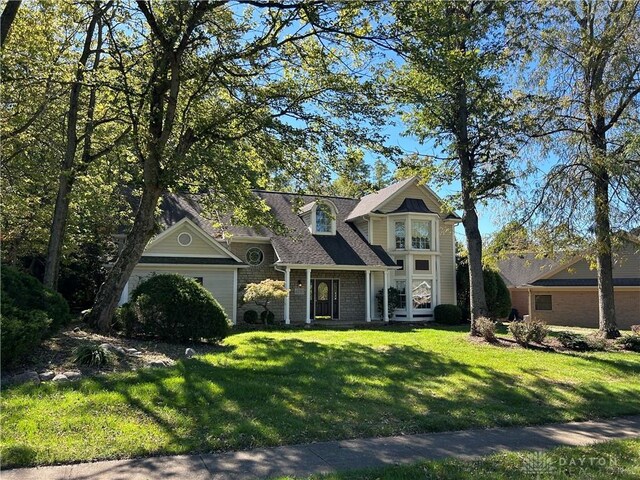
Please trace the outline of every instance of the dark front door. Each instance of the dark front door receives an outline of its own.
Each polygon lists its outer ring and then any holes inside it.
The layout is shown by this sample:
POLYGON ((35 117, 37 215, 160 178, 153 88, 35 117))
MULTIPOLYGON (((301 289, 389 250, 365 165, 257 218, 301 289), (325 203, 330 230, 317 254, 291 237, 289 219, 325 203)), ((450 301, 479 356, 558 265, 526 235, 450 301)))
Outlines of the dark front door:
POLYGON ((332 317, 332 301, 333 297, 332 292, 332 282, 329 280, 315 280, 315 287, 314 295, 315 301, 315 317, 332 317))

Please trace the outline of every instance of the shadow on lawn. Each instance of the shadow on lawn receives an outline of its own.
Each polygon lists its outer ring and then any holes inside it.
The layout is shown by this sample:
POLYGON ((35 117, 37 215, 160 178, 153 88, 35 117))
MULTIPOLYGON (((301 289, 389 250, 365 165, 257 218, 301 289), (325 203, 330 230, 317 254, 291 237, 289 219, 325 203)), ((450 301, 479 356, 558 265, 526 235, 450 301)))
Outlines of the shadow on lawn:
MULTIPOLYGON (((376 348, 358 343, 345 343, 338 346, 303 340, 254 337, 246 340, 251 346, 241 350, 214 353, 180 362, 174 367, 163 369, 144 369, 133 374, 89 379, 79 383, 42 390, 52 395, 62 389, 76 389, 86 392, 105 390, 119 393, 131 407, 157 425, 171 440, 151 451, 136 451, 137 455, 213 451, 333 439, 497 426, 521 425, 640 412, 640 396, 634 385, 612 389, 598 381, 573 384, 556 382, 544 377, 544 370, 526 372, 529 376, 523 384, 519 375, 504 373, 490 367, 468 363, 410 346, 387 345, 376 348)), ((618 363, 602 359, 588 359, 618 375, 638 374, 638 366, 628 362, 618 363)))

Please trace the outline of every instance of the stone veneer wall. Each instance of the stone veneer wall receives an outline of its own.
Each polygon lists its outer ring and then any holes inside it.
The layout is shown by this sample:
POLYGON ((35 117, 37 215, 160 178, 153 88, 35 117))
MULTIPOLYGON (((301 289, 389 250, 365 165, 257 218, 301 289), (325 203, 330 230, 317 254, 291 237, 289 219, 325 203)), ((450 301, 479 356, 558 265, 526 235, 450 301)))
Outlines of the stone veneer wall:
MULTIPOLYGON (((253 303, 242 305, 242 297, 244 293, 244 286, 250 283, 257 283, 268 278, 284 281, 284 274, 274 269, 273 265, 276 260, 275 253, 270 244, 246 243, 231 243, 229 250, 246 263, 246 254, 247 250, 253 247, 260 248, 264 254, 264 258, 261 265, 238 269, 238 298, 237 323, 242 323, 244 312, 251 309, 256 310, 259 314, 263 308, 253 303)), ((276 321, 282 321, 284 317, 284 300, 270 302, 269 309, 274 312, 276 321)))
MULTIPOLYGON (((339 321, 358 322, 365 321, 365 271, 312 270, 311 279, 339 279, 339 321)), ((292 269, 290 277, 291 286, 290 309, 291 323, 304 323, 306 312, 306 270, 292 269), (303 289, 297 288, 298 282, 302 283, 303 289)))

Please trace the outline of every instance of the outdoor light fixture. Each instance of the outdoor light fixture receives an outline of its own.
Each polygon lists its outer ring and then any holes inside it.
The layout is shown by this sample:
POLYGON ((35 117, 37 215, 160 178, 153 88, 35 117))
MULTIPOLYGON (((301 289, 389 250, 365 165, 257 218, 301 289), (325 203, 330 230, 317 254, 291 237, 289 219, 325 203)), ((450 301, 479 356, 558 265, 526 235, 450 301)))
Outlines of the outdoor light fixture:
POLYGON ((299 287, 297 288, 302 288, 303 285, 301 280, 299 280, 297 286, 299 287))

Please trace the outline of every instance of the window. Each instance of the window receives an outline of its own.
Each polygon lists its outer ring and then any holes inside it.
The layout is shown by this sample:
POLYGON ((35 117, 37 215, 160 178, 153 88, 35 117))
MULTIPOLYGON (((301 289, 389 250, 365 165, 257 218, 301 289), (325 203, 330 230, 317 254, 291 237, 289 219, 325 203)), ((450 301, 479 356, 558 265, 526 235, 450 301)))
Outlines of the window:
POLYGON ((413 280, 412 285, 412 300, 414 309, 420 309, 431 308, 432 296, 432 292, 431 281, 427 280, 413 280))
POLYGON ((406 308, 406 281, 404 280, 397 280, 396 283, 396 289, 398 290, 399 296, 398 302, 397 309, 405 310, 406 308))
POLYGON ((412 230, 411 234, 412 242, 412 248, 419 249, 430 250, 431 225, 431 221, 417 221, 415 220, 411 222, 412 230))
POLYGON ((315 211, 315 217, 316 233, 332 233, 332 223, 333 221, 331 209, 328 205, 324 204, 318 204, 315 211))
POLYGON ((402 267, 398 270, 400 271, 403 271, 404 269, 404 260, 402 259, 397 259, 396 262, 397 266, 402 267))
POLYGON ((429 271, 429 260, 425 260, 417 259, 415 261, 415 270, 418 271, 429 271))
POLYGON ((406 234, 405 223, 404 221, 395 221, 395 241, 396 249, 405 249, 406 234))
POLYGON ((189 233, 183 232, 178 235, 177 240, 179 245, 184 246, 189 246, 192 242, 192 237, 189 233))
POLYGON ((535 295, 535 310, 552 310, 552 295, 535 295))
POLYGON ((247 250, 246 255, 246 259, 248 264, 253 266, 257 266, 261 264, 264 259, 264 255, 261 249, 257 247, 252 247, 247 250))

